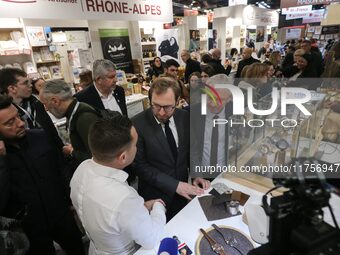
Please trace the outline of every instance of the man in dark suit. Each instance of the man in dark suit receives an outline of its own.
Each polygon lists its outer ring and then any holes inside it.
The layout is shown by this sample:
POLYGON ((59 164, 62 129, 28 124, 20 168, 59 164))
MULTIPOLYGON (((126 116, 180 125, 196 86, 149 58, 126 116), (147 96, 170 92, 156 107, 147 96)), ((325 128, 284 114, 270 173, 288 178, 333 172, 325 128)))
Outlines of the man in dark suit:
POLYGON ((35 129, 25 130, 25 123, 18 117, 18 111, 15 106, 11 104, 12 100, 6 96, 0 95, 0 136, 4 141, 7 149, 6 160, 6 164, 8 171, 8 182, 6 183, 7 191, 1 191, 9 196, 2 201, 4 202, 2 215, 13 219, 19 215, 26 214, 22 220, 22 227, 30 242, 29 255, 51 255, 55 253, 53 241, 57 242, 68 254, 77 255, 85 254, 81 238, 81 234, 70 210, 71 205, 66 184, 61 173, 63 166, 63 162, 61 152, 57 150, 56 146, 48 140, 46 133, 41 129, 35 129))
POLYGON ((181 57, 183 61, 184 62, 186 63, 185 74, 185 83, 189 83, 189 79, 190 75, 194 72, 201 72, 200 64, 199 62, 192 59, 191 60, 190 53, 188 50, 183 50, 181 53, 181 57))
POLYGON ((93 65, 93 70, 94 80, 95 84, 89 86, 75 95, 78 101, 86 103, 99 110, 109 109, 110 110, 119 112, 123 115, 127 116, 127 111, 124 88, 116 85, 117 80, 116 77, 116 67, 110 60, 102 59, 100 60, 96 60, 93 65))
POLYGON ((235 78, 240 78, 241 76, 242 71, 245 66, 250 65, 257 62, 261 62, 259 60, 255 59, 252 57, 253 49, 251 48, 245 48, 243 51, 242 56, 243 54, 243 60, 240 61, 238 65, 237 74, 236 72, 235 78))
POLYGON ((138 134, 137 152, 135 160, 135 171, 139 177, 138 190, 139 194, 146 200, 157 198, 161 198, 166 204, 167 208, 167 219, 168 221, 180 211, 186 204, 192 195, 200 195, 210 186, 209 182, 201 178, 194 179, 193 185, 188 184, 189 150, 189 117, 188 112, 176 108, 179 98, 180 90, 176 82, 170 78, 164 77, 156 80, 149 91, 151 108, 135 116, 132 120, 138 134))
POLYGON ((13 98, 13 102, 14 106, 18 109, 18 113, 25 122, 25 127, 28 129, 38 129, 43 128, 47 134, 50 139, 61 151, 64 145, 58 134, 58 133, 51 119, 45 110, 44 106, 37 98, 32 95, 32 86, 31 82, 29 78, 25 72, 19 69, 15 68, 5 68, 0 71, 0 87, 1 93, 9 96, 13 98))
POLYGON ((211 61, 208 62, 208 66, 209 65, 214 69, 216 74, 225 74, 228 76, 230 73, 232 69, 231 65, 228 65, 226 69, 224 67, 221 63, 221 50, 217 48, 216 48, 212 50, 212 57, 211 61))
MULTIPOLYGON (((221 100, 222 104, 219 103, 215 104, 211 98, 208 98, 207 103, 207 111, 206 115, 202 115, 201 110, 201 104, 194 105, 191 110, 191 125, 195 127, 191 129, 190 149, 191 148, 190 154, 191 156, 191 173, 198 173, 197 168, 208 166, 226 166, 228 158, 228 139, 228 124, 214 125, 214 119, 229 120, 233 113, 232 100, 231 93, 226 89, 216 88, 221 100)), ((223 74, 218 74, 208 79, 207 84, 213 87, 217 84, 232 84, 232 80, 223 74)), ((207 173, 203 177, 210 178, 214 178, 221 173, 216 172, 214 175, 207 173)))

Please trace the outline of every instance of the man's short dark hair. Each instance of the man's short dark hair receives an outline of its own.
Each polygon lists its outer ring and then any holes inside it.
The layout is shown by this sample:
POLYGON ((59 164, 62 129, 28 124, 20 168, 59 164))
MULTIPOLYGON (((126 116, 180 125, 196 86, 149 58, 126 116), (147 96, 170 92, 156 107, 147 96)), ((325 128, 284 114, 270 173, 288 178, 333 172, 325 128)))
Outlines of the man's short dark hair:
POLYGON ((205 66, 201 66, 201 72, 203 72, 207 74, 208 74, 209 77, 211 77, 215 75, 216 73, 215 69, 211 66, 209 65, 203 65, 205 66))
POLYGON ((149 91, 149 99, 151 103, 152 98, 152 94, 155 93, 158 95, 165 93, 170 87, 173 91, 175 96, 176 103, 179 98, 181 94, 181 89, 177 81, 174 79, 170 77, 162 77, 157 79, 152 83, 152 84, 149 91))
POLYGON ((0 110, 6 109, 6 108, 10 107, 10 104, 11 106, 13 99, 12 101, 12 97, 8 97, 10 96, 0 94, 0 110))
POLYGON ((304 40, 302 43, 311 45, 313 43, 309 40, 304 40))
POLYGON ((132 126, 132 122, 127 117, 123 116, 118 112, 107 112, 103 117, 99 119, 94 123, 90 129, 89 134, 89 146, 93 157, 100 161, 105 162, 110 162, 118 155, 122 152, 129 146, 132 141, 131 130, 132 126))
POLYGON ((168 67, 174 66, 178 68, 180 66, 178 62, 177 61, 173 59, 170 59, 166 61, 165 64, 165 68, 170 68, 168 67))
POLYGON ((288 49, 292 51, 295 51, 296 50, 295 46, 289 46, 288 49))
POLYGON ((5 68, 0 70, 0 93, 8 93, 8 87, 17 83, 18 81, 17 77, 27 77, 27 73, 20 69, 16 68, 5 68))

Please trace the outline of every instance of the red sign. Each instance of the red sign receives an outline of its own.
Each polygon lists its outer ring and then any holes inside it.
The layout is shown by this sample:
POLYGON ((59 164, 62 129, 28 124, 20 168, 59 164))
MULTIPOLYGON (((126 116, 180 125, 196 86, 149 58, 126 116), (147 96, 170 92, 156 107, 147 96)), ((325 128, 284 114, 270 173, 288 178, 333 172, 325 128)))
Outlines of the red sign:
POLYGON ((310 5, 315 5, 328 4, 333 3, 340 2, 340 0, 281 0, 281 8, 286 8, 299 6, 310 5))

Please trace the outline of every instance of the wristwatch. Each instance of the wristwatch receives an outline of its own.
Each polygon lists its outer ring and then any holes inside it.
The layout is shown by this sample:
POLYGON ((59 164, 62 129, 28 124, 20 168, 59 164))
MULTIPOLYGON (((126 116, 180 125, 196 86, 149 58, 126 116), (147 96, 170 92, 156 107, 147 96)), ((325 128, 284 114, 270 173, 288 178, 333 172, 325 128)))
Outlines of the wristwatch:
POLYGON ((276 145, 278 149, 282 151, 287 149, 289 147, 289 143, 284 139, 280 139, 280 140, 276 142, 276 145))
POLYGON ((218 243, 213 239, 201 228, 200 230, 204 236, 208 241, 213 251, 217 254, 222 255, 226 255, 226 252, 225 254, 224 249, 222 245, 218 243))
POLYGON ((222 231, 216 224, 212 224, 213 228, 222 236, 226 244, 231 247, 238 251, 241 255, 243 255, 243 253, 236 247, 234 243, 225 237, 222 231))

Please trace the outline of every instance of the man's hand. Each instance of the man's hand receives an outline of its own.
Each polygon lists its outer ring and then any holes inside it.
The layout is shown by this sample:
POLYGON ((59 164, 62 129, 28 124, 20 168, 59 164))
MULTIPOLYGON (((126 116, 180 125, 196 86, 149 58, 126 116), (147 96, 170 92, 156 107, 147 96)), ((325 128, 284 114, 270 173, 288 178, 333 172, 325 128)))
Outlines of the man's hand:
POLYGON ((2 156, 6 155, 6 148, 4 143, 1 139, 0 141, 0 155, 4 155, 2 156))
POLYGON ((209 189, 210 187, 210 181, 206 180, 202 178, 195 178, 193 182, 193 185, 197 187, 201 187, 205 190, 209 189))
POLYGON ((63 146, 63 152, 64 156, 68 156, 72 155, 73 149, 72 145, 70 144, 65 144, 67 145, 63 146))
POLYGON ((190 195, 194 196, 198 195, 202 195, 204 192, 204 190, 200 188, 189 184, 184 182, 179 182, 178 187, 177 185, 176 193, 184 197, 189 200, 191 200, 190 195))
POLYGON ((166 206, 163 200, 161 199, 153 199, 155 200, 151 200, 144 202, 144 206, 148 209, 149 212, 152 210, 154 203, 158 202, 162 204, 164 206, 166 206))

